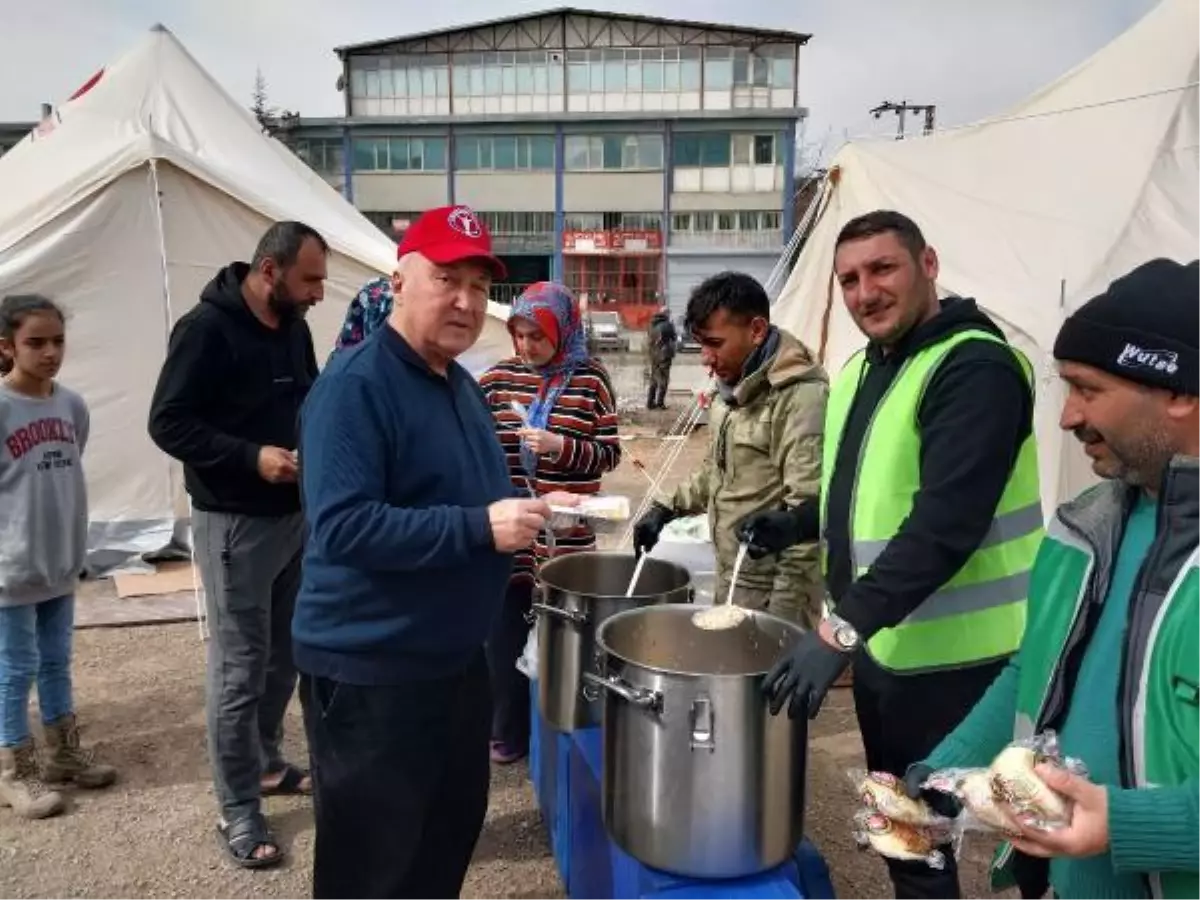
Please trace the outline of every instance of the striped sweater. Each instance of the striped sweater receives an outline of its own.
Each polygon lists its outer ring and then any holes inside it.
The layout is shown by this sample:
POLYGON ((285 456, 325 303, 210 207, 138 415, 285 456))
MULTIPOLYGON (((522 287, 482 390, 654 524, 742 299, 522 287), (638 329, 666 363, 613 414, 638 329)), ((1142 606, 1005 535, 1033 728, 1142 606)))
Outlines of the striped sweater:
MULTIPOLYGON (((505 452, 514 485, 523 491, 531 485, 539 495, 556 490, 564 490, 579 494, 594 494, 600 490, 601 476, 617 468, 621 458, 615 396, 608 373, 599 361, 590 358, 575 370, 550 414, 548 431, 564 436, 564 450, 558 458, 540 456, 535 478, 527 480, 520 456, 520 418, 510 405, 514 400, 528 408, 535 399, 541 378, 519 359, 514 357, 502 361, 481 375, 480 384, 497 424, 498 435, 505 452)), ((582 524, 572 530, 555 534, 555 554, 595 549, 595 534, 588 525, 582 524)), ((540 535, 532 550, 518 553, 514 561, 514 580, 533 580, 537 566, 549 556, 544 535, 540 535)))

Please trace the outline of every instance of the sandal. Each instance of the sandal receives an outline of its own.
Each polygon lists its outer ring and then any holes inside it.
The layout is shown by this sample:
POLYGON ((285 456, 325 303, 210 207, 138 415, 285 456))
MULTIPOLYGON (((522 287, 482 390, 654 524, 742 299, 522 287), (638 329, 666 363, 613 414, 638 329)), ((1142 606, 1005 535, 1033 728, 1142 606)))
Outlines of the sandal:
MULTIPOLYGON (((260 793, 261 797, 278 796, 312 796, 311 779, 309 773, 291 764, 285 763, 282 769, 277 771, 281 773, 280 781, 270 787, 262 787, 260 793), (303 785, 306 779, 309 779, 309 785, 306 789, 303 785)), ((267 772, 268 776, 276 774, 267 772)))
POLYGON ((223 847, 233 862, 240 867, 247 869, 260 869, 277 865, 283 861, 283 850, 275 841, 261 813, 252 813, 229 823, 220 823, 217 827, 217 833, 223 847), (255 851, 264 846, 273 847, 276 852, 262 857, 255 857, 255 851))

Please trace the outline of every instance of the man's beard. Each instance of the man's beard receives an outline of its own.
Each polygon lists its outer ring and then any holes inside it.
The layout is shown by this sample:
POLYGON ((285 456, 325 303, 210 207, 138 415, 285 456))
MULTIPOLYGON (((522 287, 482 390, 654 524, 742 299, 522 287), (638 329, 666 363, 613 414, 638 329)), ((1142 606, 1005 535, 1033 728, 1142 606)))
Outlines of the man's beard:
POLYGON ((1164 469, 1173 455, 1170 438, 1163 430, 1145 422, 1141 427, 1131 428, 1128 437, 1113 438, 1087 426, 1081 426, 1073 430, 1075 437, 1085 444, 1102 441, 1108 452, 1106 459, 1095 460, 1094 465, 1099 464, 1098 474, 1105 478, 1120 480, 1129 485, 1136 487, 1153 489, 1157 487, 1164 469))
POLYGON ((282 322, 286 322, 302 318, 307 314, 308 304, 299 303, 293 299, 282 281, 275 284, 268 298, 268 306, 279 318, 282 322))

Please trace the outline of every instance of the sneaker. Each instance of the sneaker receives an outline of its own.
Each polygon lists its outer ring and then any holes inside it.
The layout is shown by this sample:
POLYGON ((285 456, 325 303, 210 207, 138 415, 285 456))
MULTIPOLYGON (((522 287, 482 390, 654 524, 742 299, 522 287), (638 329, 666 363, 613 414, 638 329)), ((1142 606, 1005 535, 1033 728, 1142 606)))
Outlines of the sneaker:
POLYGON ((501 765, 508 765, 518 761, 527 755, 529 750, 515 747, 503 741, 492 740, 490 744, 490 758, 492 762, 501 765))

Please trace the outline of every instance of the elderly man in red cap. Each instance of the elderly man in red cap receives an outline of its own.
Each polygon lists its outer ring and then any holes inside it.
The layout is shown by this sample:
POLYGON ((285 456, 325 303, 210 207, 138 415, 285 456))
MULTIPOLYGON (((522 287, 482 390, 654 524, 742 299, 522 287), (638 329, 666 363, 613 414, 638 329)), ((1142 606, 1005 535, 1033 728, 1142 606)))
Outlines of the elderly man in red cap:
POLYGON ((514 553, 530 545, 550 515, 550 503, 572 502, 568 497, 516 498, 490 413, 475 381, 454 359, 474 345, 483 327, 492 279, 505 274, 485 227, 467 206, 430 209, 409 229, 399 249, 395 299, 385 326, 332 359, 310 394, 300 418, 301 489, 309 534, 292 629, 314 779, 316 832, 313 880, 314 897, 457 896, 484 820, 489 783, 490 693, 483 644, 504 597, 514 553))

